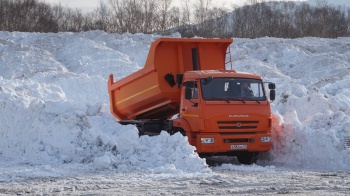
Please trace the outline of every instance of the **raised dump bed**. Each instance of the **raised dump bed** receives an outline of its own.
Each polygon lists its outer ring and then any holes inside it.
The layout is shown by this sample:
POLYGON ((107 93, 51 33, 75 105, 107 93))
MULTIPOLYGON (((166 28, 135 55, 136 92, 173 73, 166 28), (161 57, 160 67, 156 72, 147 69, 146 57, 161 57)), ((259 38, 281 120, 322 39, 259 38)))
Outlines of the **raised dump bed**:
POLYGON ((180 96, 180 90, 175 82, 177 74, 181 74, 187 71, 196 70, 216 70, 225 69, 225 59, 227 48, 232 42, 232 39, 195 39, 173 38, 161 38, 152 43, 144 68, 118 81, 114 82, 113 75, 111 74, 108 81, 108 89, 110 96, 110 105, 112 114, 119 120, 156 119, 166 119, 170 118, 175 114, 179 112, 180 96))

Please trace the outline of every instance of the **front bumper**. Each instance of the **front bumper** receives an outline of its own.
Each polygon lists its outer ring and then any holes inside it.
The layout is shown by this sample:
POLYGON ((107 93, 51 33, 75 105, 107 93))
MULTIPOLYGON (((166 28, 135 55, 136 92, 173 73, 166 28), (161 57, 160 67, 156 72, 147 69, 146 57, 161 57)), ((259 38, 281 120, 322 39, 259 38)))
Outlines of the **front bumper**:
POLYGON ((271 150, 271 139, 266 143, 266 137, 271 138, 271 134, 266 133, 262 134, 257 133, 255 134, 230 134, 226 133, 224 134, 214 133, 210 134, 209 132, 204 134, 197 134, 194 142, 197 149, 197 153, 222 153, 239 151, 258 152, 265 152, 271 150), (201 142, 208 139, 201 139, 204 138, 213 138, 214 142, 212 143, 203 143, 201 142))

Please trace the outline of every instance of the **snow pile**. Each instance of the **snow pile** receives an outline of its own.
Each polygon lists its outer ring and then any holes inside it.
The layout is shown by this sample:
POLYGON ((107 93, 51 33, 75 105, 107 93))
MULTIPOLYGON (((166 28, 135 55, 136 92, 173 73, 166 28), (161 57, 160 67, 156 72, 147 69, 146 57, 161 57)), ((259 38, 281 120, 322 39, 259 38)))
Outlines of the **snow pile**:
POLYGON ((276 172, 276 167, 274 166, 260 166, 255 164, 249 165, 241 165, 227 164, 223 164, 223 165, 219 167, 219 169, 226 170, 236 171, 249 172, 267 172, 271 173, 276 172))
POLYGON ((111 35, 98 31, 94 31, 80 34, 66 33, 53 34, 21 33, 0 32, 0 39, 0 109, 0 156, 2 161, 19 163, 40 164, 84 163, 91 164, 98 169, 116 168, 120 172, 139 171, 146 171, 155 173, 210 172, 204 160, 200 159, 194 151, 194 147, 190 146, 185 138, 178 134, 171 136, 166 133, 151 138, 146 136, 139 138, 137 129, 133 126, 122 126, 109 114, 109 101, 107 89, 107 78, 110 73, 114 73, 116 78, 123 77, 142 67, 148 53, 149 45, 158 37, 150 35, 111 35))
POLYGON ((278 120, 275 124, 273 133, 274 139, 273 148, 266 159, 268 163, 316 169, 331 169, 350 170, 350 151, 344 144, 344 139, 350 136, 350 53, 350 38, 327 39, 313 38, 290 39, 262 38, 257 40, 237 39, 230 50, 235 61, 234 67, 238 70, 256 73, 264 77, 265 81, 275 82, 277 86, 276 99, 272 105, 273 112, 278 120))
MULTIPOLYGON (((24 163, 45 165, 64 164, 71 165, 80 164, 89 165, 97 169, 114 169, 121 172, 139 171, 143 172, 175 174, 185 172, 211 173, 204 161, 199 158, 192 146, 188 145, 187 139, 178 134, 171 136, 165 133, 155 137, 138 137, 137 129, 133 126, 122 126, 109 114, 109 100, 107 90, 107 78, 111 72, 117 80, 143 67, 151 43, 160 36, 139 34, 109 34, 99 31, 92 31, 83 33, 64 33, 52 34, 0 32, 0 157, 2 162, 24 163)), ((234 62, 234 68, 241 71, 254 72, 264 77, 265 81, 271 81, 277 83, 277 98, 271 106, 278 120, 274 127, 274 149, 262 156, 259 164, 294 166, 317 169, 350 169, 350 150, 344 147, 344 138, 350 135, 350 80, 349 76, 350 66, 350 38, 332 39, 305 38, 292 40, 287 39, 263 38, 254 40, 244 39, 237 39, 231 47, 231 51, 234 62)), ((252 169, 260 170, 259 166, 252 169)))

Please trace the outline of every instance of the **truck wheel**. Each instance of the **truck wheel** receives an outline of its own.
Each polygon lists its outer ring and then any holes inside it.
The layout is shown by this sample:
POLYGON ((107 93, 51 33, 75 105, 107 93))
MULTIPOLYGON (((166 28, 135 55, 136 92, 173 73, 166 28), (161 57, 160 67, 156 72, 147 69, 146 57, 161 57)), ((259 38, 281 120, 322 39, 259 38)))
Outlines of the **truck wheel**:
POLYGON ((247 153, 243 153, 237 156, 238 161, 242 164, 249 165, 256 163, 256 162, 258 158, 259 152, 245 152, 247 153))
POLYGON ((138 130, 139 137, 142 137, 140 136, 145 135, 144 132, 144 130, 142 126, 138 125, 136 125, 136 126, 138 130))
POLYGON ((171 131, 167 131, 172 135, 178 132, 179 132, 184 136, 186 136, 186 132, 181 128, 177 127, 174 127, 171 131))

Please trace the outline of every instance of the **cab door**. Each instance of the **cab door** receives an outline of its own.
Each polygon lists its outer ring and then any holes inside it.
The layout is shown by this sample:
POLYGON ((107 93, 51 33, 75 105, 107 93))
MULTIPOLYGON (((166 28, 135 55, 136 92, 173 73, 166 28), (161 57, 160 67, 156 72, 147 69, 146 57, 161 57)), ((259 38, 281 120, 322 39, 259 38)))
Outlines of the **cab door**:
POLYGON ((192 131, 199 131, 200 125, 200 103, 198 86, 198 82, 196 81, 189 81, 185 82, 185 87, 182 88, 182 100, 180 106, 180 110, 179 114, 181 118, 185 119, 189 124, 192 131))

